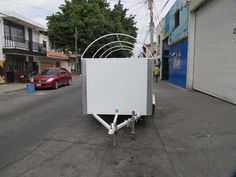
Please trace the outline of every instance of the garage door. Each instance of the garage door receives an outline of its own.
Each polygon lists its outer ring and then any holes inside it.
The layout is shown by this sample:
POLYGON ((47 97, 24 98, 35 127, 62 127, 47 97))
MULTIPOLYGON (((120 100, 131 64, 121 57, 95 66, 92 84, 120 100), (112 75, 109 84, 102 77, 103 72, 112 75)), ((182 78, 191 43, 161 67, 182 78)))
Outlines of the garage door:
POLYGON ((225 1, 221 0, 215 0, 213 1, 208 1, 199 8, 196 13, 196 28, 195 49, 194 72, 194 78, 193 85, 194 89, 201 91, 220 98, 236 104, 236 34, 234 34, 234 28, 236 28, 236 0, 229 0, 225 1))
POLYGON ((40 67, 40 71, 42 71, 47 68, 53 67, 53 63, 51 62, 41 62, 40 67))

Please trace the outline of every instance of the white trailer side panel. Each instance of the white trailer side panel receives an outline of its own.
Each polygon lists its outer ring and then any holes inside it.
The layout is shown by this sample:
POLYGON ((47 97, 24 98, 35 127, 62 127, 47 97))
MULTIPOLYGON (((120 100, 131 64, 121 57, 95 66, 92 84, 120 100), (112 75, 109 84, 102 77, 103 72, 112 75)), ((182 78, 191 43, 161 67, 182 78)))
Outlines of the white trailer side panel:
POLYGON ((236 0, 215 0, 213 1, 206 1, 196 12, 196 27, 195 46, 194 69, 193 85, 194 89, 201 91, 220 98, 236 104, 236 34, 233 34, 236 23, 236 0))
POLYGON ((130 115, 134 111, 142 115, 150 115, 152 108, 152 60, 148 59, 116 59, 83 59, 82 62, 83 93, 83 108, 85 114, 115 114, 115 109, 119 109, 119 114, 130 115))

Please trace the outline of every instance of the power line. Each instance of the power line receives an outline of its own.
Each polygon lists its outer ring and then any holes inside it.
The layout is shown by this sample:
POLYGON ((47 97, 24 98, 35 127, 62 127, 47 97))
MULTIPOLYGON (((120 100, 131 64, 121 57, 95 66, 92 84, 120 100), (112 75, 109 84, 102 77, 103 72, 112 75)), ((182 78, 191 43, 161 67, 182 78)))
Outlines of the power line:
POLYGON ((12 0, 0 0, 1 1, 3 1, 13 3, 19 5, 28 7, 38 10, 43 10, 48 12, 53 13, 51 10, 40 7, 38 7, 27 4, 12 0))
MULTIPOLYGON (((143 43, 141 44, 145 45, 145 42, 147 38, 150 31, 149 27, 148 30, 144 39, 143 43)), ((144 49, 142 48, 136 53, 140 53, 141 49, 142 50, 144 49)))
MULTIPOLYGON (((137 2, 131 1, 125 1, 121 0, 121 3, 129 3, 134 4, 139 3, 143 3, 143 1, 139 0, 141 1, 135 1, 137 2)), ((118 0, 110 0, 108 1, 114 2, 118 2, 118 0)))
MULTIPOLYGON (((154 7, 156 14, 156 16, 155 16, 157 20, 158 20, 161 28, 160 31, 163 31, 163 26, 160 22, 161 22, 160 17, 161 14, 167 5, 168 5, 169 1, 170 0, 167 0, 165 4, 163 5, 159 11, 158 13, 155 6, 155 3, 154 5, 155 9, 154 7)), ((157 30, 158 30, 156 27, 154 28, 157 30)))

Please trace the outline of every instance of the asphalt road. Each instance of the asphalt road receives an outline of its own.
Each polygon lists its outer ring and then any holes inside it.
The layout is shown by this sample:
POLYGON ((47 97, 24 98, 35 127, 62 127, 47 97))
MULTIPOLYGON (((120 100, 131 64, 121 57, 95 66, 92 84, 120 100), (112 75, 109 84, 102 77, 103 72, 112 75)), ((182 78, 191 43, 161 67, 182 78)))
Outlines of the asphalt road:
MULTIPOLYGON (((190 111, 196 111, 190 108, 185 112, 192 121, 184 120, 180 115, 178 118, 178 109, 168 104, 168 96, 161 98, 165 105, 159 105, 158 110, 153 118, 149 117, 144 120, 138 122, 136 126, 136 139, 131 141, 129 128, 121 129, 118 135, 118 143, 116 147, 113 147, 113 138, 107 134, 107 130, 103 127, 93 118, 82 114, 81 87, 81 81, 75 81, 72 86, 63 87, 56 90, 40 90, 33 94, 29 94, 24 91, 0 95, 0 177, 94 177, 209 177, 221 177, 229 175, 233 168, 236 162, 235 139, 234 120, 232 114, 228 119, 229 123, 229 127, 225 128, 219 127, 218 132, 225 132, 216 139, 208 140, 212 135, 210 130, 206 132, 202 131, 200 127, 202 126, 205 131, 212 128, 209 121, 201 125, 200 120, 190 116, 190 111), (170 116, 173 112, 177 116, 177 120, 170 116), (179 124, 181 117, 183 123, 179 124), (162 106, 167 105, 165 110, 162 106), (192 129, 197 131, 191 133, 192 129), (184 131, 190 133, 185 135, 184 131), (188 126, 192 126, 191 131, 188 126)), ((234 114, 236 111, 234 106, 205 96, 201 96, 206 102, 210 100, 226 106, 224 111, 234 114)), ((162 89, 162 93, 165 95, 167 89, 162 89)), ((108 121, 113 121, 107 117, 108 121)), ((179 92, 185 92, 177 90, 179 92)))

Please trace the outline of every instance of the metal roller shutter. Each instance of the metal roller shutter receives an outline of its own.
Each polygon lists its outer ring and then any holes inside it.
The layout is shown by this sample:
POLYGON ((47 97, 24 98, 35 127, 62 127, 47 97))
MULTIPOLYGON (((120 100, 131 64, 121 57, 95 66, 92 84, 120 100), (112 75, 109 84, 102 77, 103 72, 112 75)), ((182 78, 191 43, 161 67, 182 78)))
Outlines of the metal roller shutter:
POLYGON ((196 32, 195 45, 194 76, 193 85, 194 89, 201 91, 206 93, 220 98, 236 104, 236 34, 234 34, 234 28, 236 28, 236 0, 215 0, 213 1, 208 1, 199 8, 196 13, 196 32))

